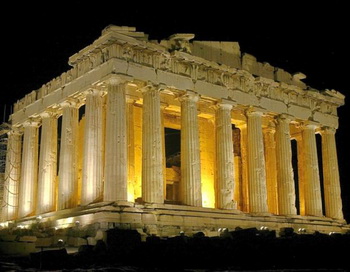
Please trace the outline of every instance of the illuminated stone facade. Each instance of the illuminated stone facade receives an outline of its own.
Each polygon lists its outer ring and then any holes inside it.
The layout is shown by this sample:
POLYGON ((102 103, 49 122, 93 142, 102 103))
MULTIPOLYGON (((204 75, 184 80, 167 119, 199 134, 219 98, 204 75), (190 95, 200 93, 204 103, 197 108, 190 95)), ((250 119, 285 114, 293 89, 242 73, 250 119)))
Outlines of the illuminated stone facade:
POLYGON ((28 226, 39 219, 42 224, 58 228, 71 227, 77 221, 82 225, 99 223, 101 228, 117 226, 137 229, 148 234, 175 235, 182 231, 189 233, 202 230, 207 234, 217 233, 217 228, 254 227, 266 226, 272 229, 284 227, 303 228, 307 231, 343 232, 349 228, 343 218, 335 138, 335 132, 338 126, 337 107, 344 105, 344 96, 335 90, 318 91, 306 86, 301 80, 306 77, 300 73, 292 75, 282 69, 273 67, 267 63, 261 63, 249 54, 241 54, 238 42, 192 41, 194 34, 176 34, 161 42, 148 40, 148 36, 132 27, 109 26, 102 31, 102 36, 69 59, 72 69, 25 96, 14 105, 14 112, 11 117, 12 131, 8 133, 8 146, 2 221, 28 226), (178 132, 181 146, 172 163, 165 151, 173 144, 167 140, 166 131, 178 132), (316 135, 321 134, 323 165, 319 170, 316 135), (321 188, 320 171, 323 171, 323 188, 321 188))

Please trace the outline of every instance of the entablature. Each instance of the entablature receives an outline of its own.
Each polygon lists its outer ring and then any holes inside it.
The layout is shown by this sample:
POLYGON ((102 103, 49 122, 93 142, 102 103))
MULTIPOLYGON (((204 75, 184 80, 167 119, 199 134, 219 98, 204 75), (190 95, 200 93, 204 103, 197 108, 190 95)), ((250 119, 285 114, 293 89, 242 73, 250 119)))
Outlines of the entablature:
MULTIPOLYGON (((339 92, 332 90, 327 90, 322 93, 313 89, 304 89, 297 85, 276 80, 276 78, 257 76, 248 69, 231 67, 224 64, 220 64, 185 52, 175 50, 171 52, 165 47, 152 41, 147 41, 147 37, 141 32, 135 32, 134 28, 110 26, 103 31, 103 35, 90 45, 71 57, 69 61, 73 68, 45 84, 38 90, 28 94, 14 105, 14 113, 11 117, 14 123, 23 121, 27 117, 37 114, 54 104, 59 103, 70 97, 79 95, 92 86, 105 84, 104 78, 114 74, 122 74, 131 78, 131 82, 136 86, 149 80, 154 84, 164 84, 168 89, 193 90, 203 97, 208 97, 214 100, 228 99, 244 106, 256 106, 264 108, 277 114, 284 113, 294 116, 298 119, 305 120, 311 119, 329 126, 337 127, 337 107, 344 105, 344 96, 339 92)), ((295 75, 295 80, 300 80, 305 76, 299 73, 295 75)), ((271 67, 266 64, 261 67, 270 71, 271 67)))

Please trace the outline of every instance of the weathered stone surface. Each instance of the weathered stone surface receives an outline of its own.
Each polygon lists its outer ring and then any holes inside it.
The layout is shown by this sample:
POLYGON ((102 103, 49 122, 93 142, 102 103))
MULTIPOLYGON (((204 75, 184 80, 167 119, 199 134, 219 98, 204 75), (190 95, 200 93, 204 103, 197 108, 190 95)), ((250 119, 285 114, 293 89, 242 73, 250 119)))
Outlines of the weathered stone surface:
POLYGON ((248 111, 247 114, 247 147, 248 169, 249 198, 249 211, 253 213, 263 213, 268 212, 267 201, 266 179, 265 162, 263 142, 262 126, 261 123, 262 113, 257 111, 248 111))
POLYGON ((4 187, 3 196, 3 204, 1 213, 3 221, 13 220, 17 217, 18 209, 19 186, 21 171, 21 158, 22 136, 19 130, 15 129, 8 133, 7 153, 6 160, 6 165, 4 177, 4 182, 3 189, 4 187))
POLYGON ((126 103, 125 90, 126 84, 122 78, 112 77, 108 83, 108 88, 106 107, 106 125, 105 154, 104 185, 104 192, 103 201, 113 201, 122 200, 126 201, 128 199, 127 190, 127 167, 128 169, 127 160, 127 120, 126 103))
POLYGON ((71 101, 62 104, 63 110, 62 122, 61 141, 60 154, 58 188, 58 210, 75 207, 77 203, 78 189, 78 152, 77 154, 78 146, 78 108, 75 101, 71 101))
POLYGON ((81 197, 81 205, 87 205, 96 201, 101 201, 103 196, 103 185, 102 181, 103 173, 103 168, 102 164, 103 160, 103 122, 104 120, 102 92, 94 89, 88 91, 86 103, 86 120, 84 138, 83 174, 82 176, 81 197))
POLYGON ((38 167, 37 169, 38 161, 38 130, 39 122, 30 121, 25 124, 24 133, 23 145, 22 158, 21 178, 19 191, 18 214, 18 218, 34 215, 36 206, 37 182, 38 167))
POLYGON ((19 236, 19 241, 22 242, 36 242, 37 238, 36 236, 21 236, 20 238, 19 236))
POLYGON ((90 237, 91 242, 105 240, 105 235, 97 232, 110 228, 139 229, 143 236, 155 234, 165 236, 184 231, 190 235, 200 232, 211 233, 220 228, 236 228, 267 227, 278 231, 282 227, 305 228, 326 232, 347 230, 341 210, 339 181, 334 134, 328 132, 338 128, 337 108, 344 104, 344 96, 335 90, 319 91, 306 86, 302 81, 306 76, 300 72, 292 75, 284 70, 259 61, 252 55, 241 53, 237 42, 192 41, 194 34, 176 34, 163 41, 148 41, 148 36, 129 27, 108 26, 97 40, 70 58, 72 68, 24 97, 15 104, 11 120, 12 130, 9 134, 2 219, 5 227, 9 220, 20 220, 14 233, 24 235, 35 233, 41 238, 48 237, 40 234, 41 228, 59 227, 52 243, 57 244, 59 238, 67 244, 84 245, 80 237, 90 237), (326 219, 323 217, 315 133, 323 133, 323 164, 326 219), (294 187, 291 159, 290 139, 298 140, 299 216, 295 208, 296 191, 294 187), (174 149, 176 154, 168 154, 173 146, 166 142, 165 128, 176 130, 181 134, 181 144, 174 149), (167 156, 180 156, 175 168, 166 167, 167 156), (168 190, 174 196, 163 205, 168 190), (39 131, 41 131, 40 158, 38 163, 39 131), (276 117, 288 115, 288 122, 276 117), (61 140, 57 141, 57 131, 61 131, 61 140), (62 114, 62 123, 57 120, 62 114), (59 159, 59 173, 56 168, 59 159), (76 237, 69 241, 67 237, 76 237))
POLYGON ((56 188, 57 166, 57 129, 58 131, 57 122, 57 115, 53 112, 45 112, 42 116, 42 135, 45 135, 45 137, 41 137, 40 148, 39 162, 38 185, 38 191, 36 211, 37 214, 40 214, 53 211, 55 210, 56 200, 56 188))
POLYGON ((181 201, 182 199, 183 204, 194 206, 202 206, 201 182, 200 153, 198 123, 197 103, 198 99, 198 95, 192 92, 189 92, 181 97, 181 138, 181 171, 182 181, 180 187, 181 201))

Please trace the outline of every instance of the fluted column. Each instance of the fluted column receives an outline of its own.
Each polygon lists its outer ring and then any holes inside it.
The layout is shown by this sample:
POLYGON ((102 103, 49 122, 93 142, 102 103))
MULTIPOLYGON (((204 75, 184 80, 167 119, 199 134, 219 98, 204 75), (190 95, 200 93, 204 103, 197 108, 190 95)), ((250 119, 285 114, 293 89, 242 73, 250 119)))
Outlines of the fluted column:
POLYGON ((231 114, 232 106, 231 104, 219 103, 216 107, 215 119, 216 137, 216 204, 217 208, 224 209, 231 209, 236 208, 236 204, 233 199, 234 193, 234 155, 232 133, 231 114))
POLYGON ((40 153, 39 162, 38 185, 38 195, 36 213, 39 214, 54 211, 56 207, 56 187, 57 165, 57 114, 48 111, 42 114, 42 129, 41 134, 40 153))
POLYGON ((126 102, 125 90, 126 86, 125 81, 116 77, 109 80, 108 85, 106 116, 106 130, 105 153, 105 171, 104 194, 104 201, 111 201, 122 200, 127 201, 127 182, 128 172, 127 149, 127 135, 126 102))
POLYGON ((5 172, 3 201, 2 216, 3 221, 13 220, 17 218, 18 208, 18 194, 20 182, 21 160, 22 135, 18 129, 14 129, 8 132, 8 137, 7 150, 5 172))
POLYGON ((299 201, 299 205, 300 215, 305 215, 305 172, 304 167, 305 169, 304 162, 304 157, 303 142, 301 133, 299 134, 298 134, 296 138, 297 144, 297 156, 298 164, 297 162, 298 168, 298 181, 299 201))
POLYGON ((78 135, 79 131, 78 128, 79 116, 78 107, 75 101, 70 100, 62 104, 63 111, 62 120, 61 138, 60 149, 59 172, 58 197, 58 210, 75 207, 77 205, 78 189, 78 135))
POLYGON ((324 185, 325 207, 326 216, 332 218, 339 219, 343 219, 342 204, 341 193, 338 164, 336 145, 335 134, 335 129, 326 127, 322 129, 321 133, 322 137, 322 147, 323 167, 323 181, 324 185))
POLYGON ((247 212, 249 212, 249 191, 248 170, 248 165, 247 144, 247 124, 245 123, 243 124, 235 125, 239 128, 240 132, 240 141, 241 163, 241 185, 240 183, 241 189, 239 193, 240 193, 239 206, 240 206, 242 211, 247 212))
POLYGON ((147 86, 141 90, 143 94, 142 138, 142 197, 143 201, 153 203, 164 203, 163 186, 163 160, 162 155, 163 155, 161 134, 161 118, 160 97, 159 90, 151 86, 147 86))
POLYGON ((167 104, 161 104, 161 131, 162 149, 163 153, 162 154, 163 174, 163 191, 164 199, 166 199, 166 187, 167 183, 166 174, 166 158, 165 139, 165 134, 164 117, 164 113, 165 109, 167 106, 167 104))
POLYGON ((257 111, 247 111, 247 143, 248 171, 249 193, 249 212, 254 213, 264 213, 268 212, 267 201, 266 178, 265 167, 264 150, 262 128, 262 113, 257 111))
POLYGON ((82 192, 81 195, 81 205, 85 205, 102 200, 103 186, 103 182, 102 180, 103 174, 103 103, 102 92, 98 90, 89 90, 86 96, 85 119, 84 147, 83 162, 82 192))
POLYGON ((304 177, 305 185, 304 183, 305 195, 305 215, 321 216, 323 215, 322 210, 322 204, 320 182, 318 161, 316 143, 315 130, 316 126, 311 124, 307 124, 302 127, 302 134, 304 157, 304 177))
POLYGON ((128 160, 128 201, 135 201, 135 181, 136 183, 135 176, 135 134, 134 113, 134 104, 135 100, 133 99, 127 98, 127 140, 128 152, 127 156, 128 160))
POLYGON ((274 214, 278 214, 278 200, 277 177, 277 171, 276 152, 276 148, 275 133, 276 131, 275 127, 271 125, 263 130, 264 146, 266 169, 267 198, 268 208, 269 212, 274 214))
POLYGON ((202 206, 201 181, 199 136, 197 104, 199 98, 196 93, 188 91, 186 94, 180 97, 181 107, 181 173, 180 192, 182 201, 184 205, 198 206, 198 207, 202 206))
POLYGON ((294 176, 292 164, 292 158, 291 141, 289 124, 291 120, 284 116, 279 116, 277 119, 275 139, 276 139, 276 146, 277 168, 278 199, 279 207, 279 215, 296 215, 295 199, 296 201, 294 182, 294 176))
POLYGON ((38 129, 39 123, 34 121, 28 121, 23 124, 24 128, 23 149, 22 158, 21 179, 19 191, 19 202, 18 217, 20 218, 36 214, 35 213, 36 203, 37 181, 38 159, 38 129))

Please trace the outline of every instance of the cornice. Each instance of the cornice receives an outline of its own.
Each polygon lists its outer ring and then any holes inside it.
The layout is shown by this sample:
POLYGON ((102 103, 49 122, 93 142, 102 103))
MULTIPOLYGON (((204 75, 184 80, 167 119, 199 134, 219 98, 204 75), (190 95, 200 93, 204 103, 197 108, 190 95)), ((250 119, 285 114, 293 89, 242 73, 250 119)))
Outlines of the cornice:
POLYGON ((184 52, 176 51, 169 53, 167 48, 149 41, 145 41, 141 34, 137 38, 128 36, 127 33, 119 33, 111 31, 107 32, 88 46, 72 56, 69 61, 73 68, 43 85, 39 90, 33 91, 17 102, 14 107, 14 112, 27 106, 44 97, 50 93, 63 88, 76 79, 86 74, 111 59, 115 58, 140 65, 187 77, 194 81, 202 81, 212 84, 222 86, 230 90, 238 90, 255 95, 259 100, 263 97, 283 102, 287 105, 296 105, 336 116, 336 108, 344 104, 344 95, 333 90, 327 90, 322 93, 313 89, 303 89, 297 86, 262 77, 255 76, 248 72, 248 71, 219 64, 184 52))

